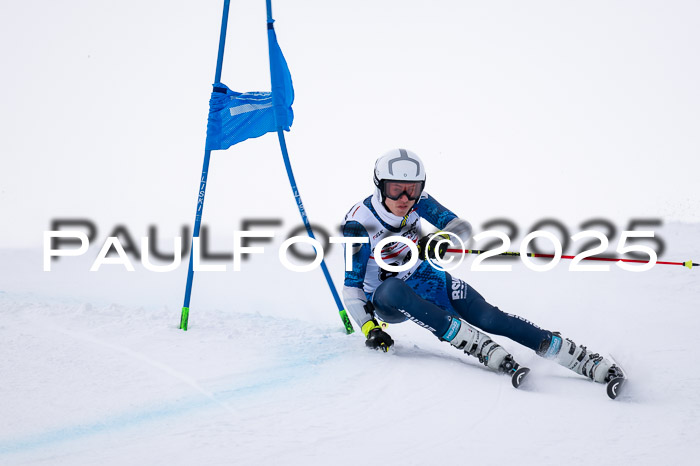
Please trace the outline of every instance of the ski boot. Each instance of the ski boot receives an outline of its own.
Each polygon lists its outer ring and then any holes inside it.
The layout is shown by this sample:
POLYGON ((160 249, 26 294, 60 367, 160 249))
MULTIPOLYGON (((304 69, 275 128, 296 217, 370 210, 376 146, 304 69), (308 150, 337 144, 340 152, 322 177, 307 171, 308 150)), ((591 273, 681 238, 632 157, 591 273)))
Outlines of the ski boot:
POLYGON ((510 375, 512 383, 515 388, 519 387, 523 379, 531 369, 519 365, 505 349, 493 341, 490 337, 461 319, 453 318, 450 327, 442 339, 449 342, 452 345, 470 355, 477 357, 480 362, 493 371, 510 375))
POLYGON ((577 346, 570 338, 563 339, 559 332, 553 332, 551 340, 543 342, 537 354, 547 359, 551 359, 567 368, 596 382, 607 384, 608 396, 613 399, 617 397, 619 388, 623 385, 625 378, 623 371, 609 359, 601 356, 597 353, 592 353, 583 345, 577 346))

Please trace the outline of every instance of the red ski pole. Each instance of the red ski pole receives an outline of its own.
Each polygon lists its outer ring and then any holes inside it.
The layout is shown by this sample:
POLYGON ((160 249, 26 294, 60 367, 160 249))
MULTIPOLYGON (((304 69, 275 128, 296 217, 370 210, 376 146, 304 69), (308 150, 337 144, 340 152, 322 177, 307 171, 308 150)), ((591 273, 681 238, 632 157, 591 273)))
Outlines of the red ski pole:
MULTIPOLYGON (((605 257, 585 257, 581 260, 607 261, 614 262, 619 262, 643 263, 645 264, 649 262, 648 260, 641 260, 605 257)), ((688 261, 682 262, 656 261, 656 264, 671 265, 679 265, 684 266, 690 269, 694 266, 699 266, 691 260, 688 261)), ((447 249, 447 253, 478 254, 482 254, 490 251, 478 250, 447 249)), ((556 256, 552 254, 525 253, 528 257, 551 258, 556 256)), ((507 251, 496 255, 505 256, 521 256, 520 252, 507 251)), ((573 259, 577 256, 562 255, 560 259, 573 259)))

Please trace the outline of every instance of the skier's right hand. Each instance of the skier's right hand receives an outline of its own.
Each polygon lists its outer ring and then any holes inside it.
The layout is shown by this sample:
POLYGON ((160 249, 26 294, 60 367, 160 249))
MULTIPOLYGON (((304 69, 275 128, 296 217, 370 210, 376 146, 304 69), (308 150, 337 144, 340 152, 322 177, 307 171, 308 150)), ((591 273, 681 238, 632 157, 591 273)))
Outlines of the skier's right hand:
POLYGON ((385 352, 395 343, 388 333, 384 332, 374 319, 372 319, 363 325, 362 330, 367 339, 365 343, 367 347, 377 350, 381 350, 385 352))
POLYGON ((419 239, 416 245, 418 250, 420 260, 437 259, 442 260, 446 253, 448 248, 448 243, 444 241, 440 242, 442 240, 449 240, 449 234, 437 232, 439 233, 427 235, 419 239), (439 244, 439 246, 435 246, 439 244))

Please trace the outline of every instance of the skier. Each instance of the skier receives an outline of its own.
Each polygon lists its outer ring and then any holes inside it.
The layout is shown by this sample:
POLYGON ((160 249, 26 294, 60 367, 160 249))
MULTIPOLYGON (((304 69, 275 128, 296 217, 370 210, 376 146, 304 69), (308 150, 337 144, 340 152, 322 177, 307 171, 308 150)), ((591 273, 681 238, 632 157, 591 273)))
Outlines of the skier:
MULTIPOLYGON (((507 337, 533 350, 538 354, 599 383, 624 380, 622 371, 608 359, 592 352, 555 332, 547 331, 520 317, 506 313, 490 304, 469 284, 430 264, 429 259, 442 258, 447 249, 446 234, 421 235, 420 218, 424 219, 443 232, 450 232, 466 243, 472 234, 471 225, 440 204, 424 190, 426 175, 423 163, 415 153, 404 149, 395 149, 385 154, 376 161, 374 172, 375 194, 354 205, 346 215, 342 227, 344 237, 369 238, 367 243, 353 243, 352 270, 346 271, 343 292, 346 308, 361 328, 368 347, 385 351, 395 343, 377 322, 396 323, 411 320, 433 333, 436 337, 477 358, 491 370, 512 375, 519 371, 524 375, 530 370, 521 367, 506 350, 484 332, 507 337), (419 252, 419 260, 408 269, 400 272, 391 272, 380 267, 373 256, 375 245, 387 236, 401 236, 415 243, 419 252)), ((382 259, 391 266, 400 266, 411 262, 411 252, 407 244, 396 241, 387 243, 381 250, 382 259)), ((616 395, 616 385, 611 395, 609 383, 607 392, 613 399, 616 395)), ((521 377, 513 377, 513 385, 518 387, 521 377)))

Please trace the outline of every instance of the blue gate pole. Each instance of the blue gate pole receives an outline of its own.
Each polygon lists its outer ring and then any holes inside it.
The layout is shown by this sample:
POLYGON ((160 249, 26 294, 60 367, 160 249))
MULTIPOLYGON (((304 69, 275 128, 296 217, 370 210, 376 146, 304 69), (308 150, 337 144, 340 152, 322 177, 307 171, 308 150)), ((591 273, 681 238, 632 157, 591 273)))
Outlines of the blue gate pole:
MULTIPOLYGON (((297 186, 294 176, 289 158, 282 124, 277 121, 277 132, 285 167, 295 200, 303 222, 309 237, 315 240, 316 239, 313 232, 306 214, 297 186)), ((352 334, 354 330, 346 311, 336 289, 329 272, 324 259, 320 262, 322 270, 335 302, 340 316, 345 328, 346 334, 352 334)), ((268 44, 270 64, 270 69, 271 81, 273 75, 272 65, 275 59, 273 56, 270 41, 270 30, 274 30, 271 5, 271 0, 266 0, 268 37, 268 44)), ((274 82, 271 82, 273 97, 273 103, 277 105, 274 89, 274 82)), ((275 115, 276 120, 278 112, 276 108, 275 115)))
MULTIPOLYGON (((194 238, 199 238, 206 187, 211 151, 205 150, 197 204, 192 243, 194 243, 194 238)), ((186 331, 188 327, 189 310, 193 278, 194 274, 193 265, 194 247, 191 243, 189 264, 184 301, 181 314, 180 329, 186 331)), ((222 18, 217 63, 215 75, 215 83, 220 83, 224 52, 230 0, 224 0, 224 4, 222 18)))
MULTIPOLYGON (((298 209, 309 237, 316 240, 310 224, 298 190, 288 155, 284 134, 282 129, 278 128, 277 132, 286 170, 292 190, 294 196, 296 200, 298 209)), ((326 280, 336 304, 340 316, 345 328, 347 334, 352 334, 354 330, 333 282, 332 278, 329 272, 324 259, 321 262, 321 267, 326 280)))

